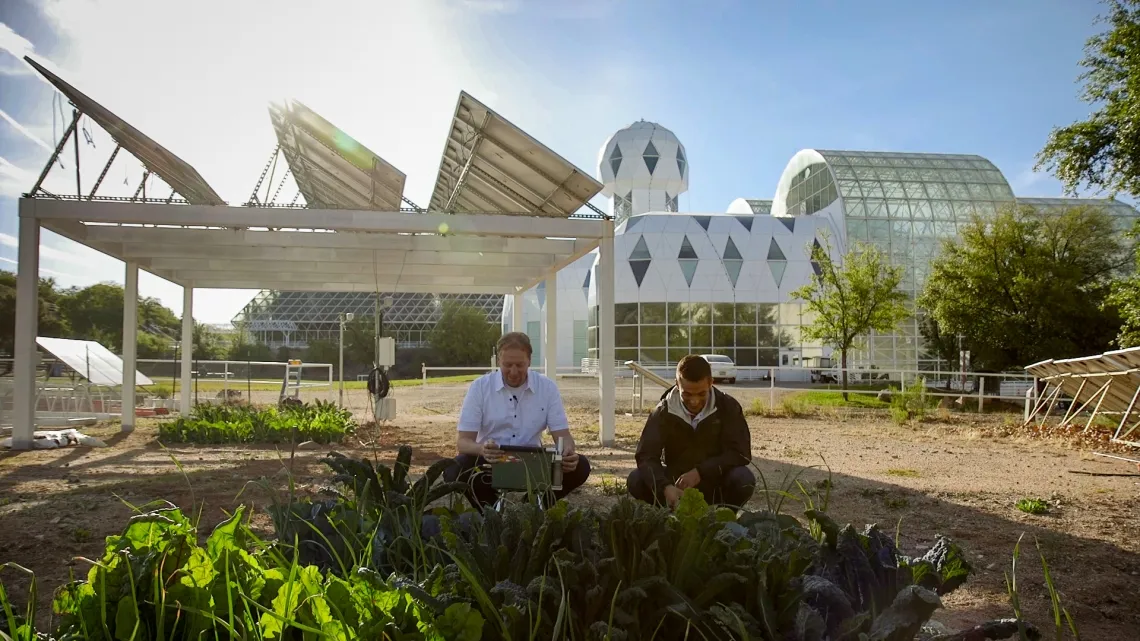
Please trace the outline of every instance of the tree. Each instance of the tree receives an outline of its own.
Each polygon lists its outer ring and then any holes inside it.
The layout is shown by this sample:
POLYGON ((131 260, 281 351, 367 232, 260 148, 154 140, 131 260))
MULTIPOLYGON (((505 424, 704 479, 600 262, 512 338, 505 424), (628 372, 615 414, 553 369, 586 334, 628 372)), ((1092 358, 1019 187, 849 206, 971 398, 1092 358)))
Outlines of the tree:
POLYGON ((1129 249, 1119 238, 1108 215, 1096 208, 1073 207, 1058 215, 1042 213, 1027 205, 1002 209, 993 219, 976 217, 959 230, 960 239, 945 242, 940 256, 933 262, 927 284, 917 303, 935 320, 942 335, 963 335, 980 370, 1002 371, 1047 358, 1064 358, 1105 351, 1120 327, 1116 310, 1105 303, 1112 280, 1129 260, 1129 249))
MULTIPOLYGON (((1121 319, 1121 325, 1116 341, 1120 348, 1126 348, 1140 345, 1140 254, 1136 255, 1136 263, 1131 274, 1113 281, 1107 301, 1108 305, 1115 308, 1121 319)), ((1127 237, 1134 243, 1140 236, 1140 220, 1127 237)))
POLYGON ((802 333, 805 340, 818 340, 840 352, 841 361, 843 396, 847 401, 848 373, 848 354, 860 338, 871 331, 891 332, 907 314, 905 306, 906 295, 898 290, 903 274, 902 267, 890 265, 885 255, 874 246, 856 243, 843 258, 842 265, 837 265, 830 257, 830 243, 825 241, 825 246, 813 244, 811 251, 812 261, 819 267, 810 282, 792 293, 793 297, 805 300, 807 311, 813 315, 812 323, 803 327, 802 333))
MULTIPOLYGON (((38 286, 38 336, 65 337, 69 332, 66 321, 60 314, 58 303, 60 295, 53 279, 40 278, 38 286)), ((12 354, 14 349, 16 306, 16 273, 0 271, 0 353, 12 354)))
POLYGON ((485 313, 473 307, 449 301, 443 302, 442 315, 431 333, 429 339, 431 347, 442 361, 455 366, 470 366, 484 363, 489 359, 499 335, 499 326, 489 323, 485 313))
POLYGON ((1098 108, 1086 120, 1053 130, 1037 158, 1037 168, 1045 168, 1054 173, 1070 194, 1083 185, 1112 193, 1140 194, 1140 93, 1135 89, 1140 81, 1140 0, 1106 0, 1110 11, 1099 19, 1110 24, 1109 30, 1088 39, 1081 65, 1084 69, 1077 80, 1085 84, 1080 99, 1098 108))
POLYGON ((228 351, 228 342, 227 338, 203 323, 194 322, 193 337, 193 358, 197 360, 224 360, 228 351))

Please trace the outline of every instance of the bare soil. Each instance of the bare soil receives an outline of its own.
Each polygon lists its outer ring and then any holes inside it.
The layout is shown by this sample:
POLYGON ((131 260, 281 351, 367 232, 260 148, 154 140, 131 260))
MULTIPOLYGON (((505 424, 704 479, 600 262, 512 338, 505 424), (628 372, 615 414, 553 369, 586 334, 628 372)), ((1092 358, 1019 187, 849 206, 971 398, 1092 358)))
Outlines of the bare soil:
MULTIPOLYGON (((755 463, 770 489, 785 487, 795 478, 812 494, 824 494, 830 478, 829 511, 839 523, 878 523, 885 530, 898 532, 902 550, 913 554, 930 545, 936 534, 947 534, 964 547, 976 571, 964 588, 944 599, 945 608, 935 618, 955 628, 1011 614, 1005 583, 1015 545, 1021 539, 1018 586, 1026 616, 1044 628, 1052 624, 1050 605, 1035 544, 1039 545, 1065 603, 1086 639, 1133 639, 1140 628, 1140 479, 1134 466, 1093 455, 1086 440, 1026 437, 1009 428, 1020 416, 947 414, 935 421, 897 427, 884 412, 836 410, 811 418, 750 417, 755 463), (1027 515, 1014 506, 1020 498, 1042 498, 1050 504, 1046 515, 1027 515), (1090 476, 1071 471, 1095 472, 1119 476, 1090 476)), ((117 424, 103 424, 84 431, 107 441, 109 446, 0 454, 0 562, 16 562, 36 572, 42 624, 47 622, 51 592, 73 574, 81 578, 102 551, 104 537, 118 533, 134 509, 165 501, 199 513, 205 533, 242 502, 254 508, 253 526, 272 535, 264 507, 287 496, 291 477, 298 494, 313 494, 328 482, 328 472, 318 459, 331 450, 390 461, 398 444, 413 445, 417 470, 454 451, 454 424, 465 386, 396 389, 399 416, 388 425, 365 425, 351 440, 336 446, 302 446, 293 451, 264 446, 164 446, 157 441, 157 420, 143 419, 135 432, 123 436, 117 424)), ((563 394, 581 452, 590 457, 594 472, 588 485, 570 500, 584 505, 607 505, 633 466, 633 452, 644 417, 631 412, 628 387, 620 390, 616 447, 597 447, 597 391, 586 382, 568 381, 563 394)), ((22 602, 28 590, 27 578, 9 568, 0 574, 10 594, 22 602)), ((755 397, 767 404, 768 388, 728 388, 747 408, 755 397)), ((367 393, 351 390, 345 399, 364 419, 367 393)), ((749 507, 764 508, 779 495, 759 491, 749 507)), ((795 513, 804 505, 786 500, 782 509, 795 513)))

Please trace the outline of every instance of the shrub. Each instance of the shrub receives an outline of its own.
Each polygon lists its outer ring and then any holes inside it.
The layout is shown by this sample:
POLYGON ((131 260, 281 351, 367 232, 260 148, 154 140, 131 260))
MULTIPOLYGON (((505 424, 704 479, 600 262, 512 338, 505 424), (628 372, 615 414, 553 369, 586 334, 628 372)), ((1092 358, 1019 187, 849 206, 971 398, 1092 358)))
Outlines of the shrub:
POLYGON ((1044 500, 1037 498, 1021 498, 1016 503, 1016 508, 1021 511, 1030 514, 1038 515, 1047 513, 1049 510, 1048 503, 1044 500))
POLYGON ((345 435, 353 433, 356 427, 350 411, 341 409, 333 403, 318 400, 313 404, 304 404, 279 408, 257 408, 241 405, 214 405, 202 404, 195 406, 190 416, 161 424, 159 430, 160 439, 167 442, 220 443, 269 443, 314 441, 320 443, 339 442, 345 435))
POLYGON ((890 416, 896 423, 903 424, 912 419, 922 420, 925 416, 930 404, 926 391, 926 384, 925 379, 920 377, 902 390, 891 386, 890 416))

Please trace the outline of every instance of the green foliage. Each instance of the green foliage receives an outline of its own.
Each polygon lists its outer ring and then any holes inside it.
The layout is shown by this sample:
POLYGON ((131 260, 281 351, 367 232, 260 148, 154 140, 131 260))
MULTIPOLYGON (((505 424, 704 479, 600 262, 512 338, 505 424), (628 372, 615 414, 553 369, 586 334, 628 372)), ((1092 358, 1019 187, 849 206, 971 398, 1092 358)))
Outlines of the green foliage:
MULTIPOLYGON (((1121 320, 1121 326, 1115 342, 1122 348, 1126 348, 1140 345, 1140 253, 1137 253, 1132 272, 1126 276, 1114 280, 1111 284, 1111 289, 1107 299, 1107 304, 1116 310, 1121 320)), ((1130 243, 1135 244, 1140 237, 1140 221, 1127 234, 1130 243)))
POLYGON ((440 318, 430 335, 429 341, 433 350, 442 361, 457 367, 482 365, 489 361, 500 332, 497 326, 489 323, 485 313, 473 307, 445 300, 440 318))
POLYGON ((1100 19, 1109 25, 1108 30, 1089 39, 1086 44, 1084 58, 1080 63, 1084 70, 1078 78, 1085 85, 1080 98, 1095 109, 1086 120, 1053 130, 1045 146, 1038 155, 1037 168, 1045 168, 1054 173, 1070 194, 1083 187, 1135 195, 1140 194, 1140 98, 1135 89, 1140 78, 1140 3, 1136 0, 1107 0, 1109 13, 1100 19))
POLYGON ((195 321, 193 332, 193 358, 201 360, 224 360, 230 348, 230 342, 228 338, 204 324, 195 321))
MULTIPOLYGON (((58 303, 60 294, 56 288, 54 279, 39 279, 38 296, 39 300, 38 319, 38 335, 52 337, 66 337, 69 332, 67 321, 60 313, 58 303)), ((15 329, 16 292, 16 273, 0 270, 0 353, 12 354, 15 329)))
POLYGON ((231 346, 226 360, 244 361, 268 361, 272 360, 273 356, 272 350, 266 345, 261 343, 250 343, 242 341, 238 341, 231 346))
POLYGON ((902 390, 892 387, 891 391, 890 412, 892 419, 899 424, 903 424, 911 420, 922 420, 931 406, 931 402, 935 397, 927 396, 925 378, 920 377, 902 390))
POLYGON ((340 442, 345 435, 353 433, 356 427, 350 411, 341 409, 331 402, 318 400, 314 403, 280 408, 254 408, 249 406, 200 404, 194 407, 191 415, 160 424, 158 437, 165 442, 224 443, 269 443, 314 441, 320 443, 340 442))
POLYGON ((993 218, 974 217, 970 223, 959 226, 959 241, 946 241, 917 302, 937 323, 941 335, 963 335, 965 348, 971 350, 975 370, 1002 371, 1048 358, 1071 357, 1108 350, 1120 324, 1114 309, 1104 307, 1111 281, 1130 258, 1109 216, 1097 208, 1073 207, 1060 214, 1046 214, 1028 206, 1006 207, 993 218))
MULTIPOLYGON (((468 604, 456 604, 437 615, 414 600, 407 591, 390 585, 373 572, 363 571, 341 578, 295 562, 259 542, 243 522, 244 507, 214 529, 203 545, 199 545, 196 529, 178 509, 169 508, 133 517, 122 535, 108 537, 103 555, 90 570, 85 580, 70 583, 57 592, 52 608, 59 622, 53 636, 61 641, 79 640, 106 641, 125 639, 359 639, 480 640, 484 617, 468 604)), ((10 604, 0 588, 0 604, 10 611, 10 604)))
POLYGON ((1015 504, 1017 509, 1023 512, 1030 514, 1039 515, 1047 513, 1049 509, 1048 503, 1044 500, 1039 498, 1021 498, 1015 504))
POLYGON ((856 242, 838 265, 830 257, 830 243, 825 241, 825 246, 814 244, 811 250, 812 259, 819 267, 808 284, 792 292, 792 297, 804 300, 812 321, 802 329, 804 341, 819 341, 838 350, 841 354, 842 386, 846 391, 848 380, 848 352, 857 345, 858 339, 872 331, 891 332, 907 314, 905 306, 906 296, 898 288, 904 274, 901 267, 891 265, 884 254, 874 246, 856 242))

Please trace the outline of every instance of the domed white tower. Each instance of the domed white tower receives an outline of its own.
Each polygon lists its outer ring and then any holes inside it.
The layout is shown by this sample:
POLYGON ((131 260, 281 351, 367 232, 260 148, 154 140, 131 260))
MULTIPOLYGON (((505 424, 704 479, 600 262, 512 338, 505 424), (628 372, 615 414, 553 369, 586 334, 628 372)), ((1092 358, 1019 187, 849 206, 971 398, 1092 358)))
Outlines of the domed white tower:
POLYGON ((619 224, 630 216, 653 211, 678 212, 678 196, 688 189, 688 159, 683 146, 673 132, 655 123, 642 120, 614 133, 601 148, 598 163, 598 177, 604 186, 602 193, 611 199, 611 210, 615 224, 619 224))

